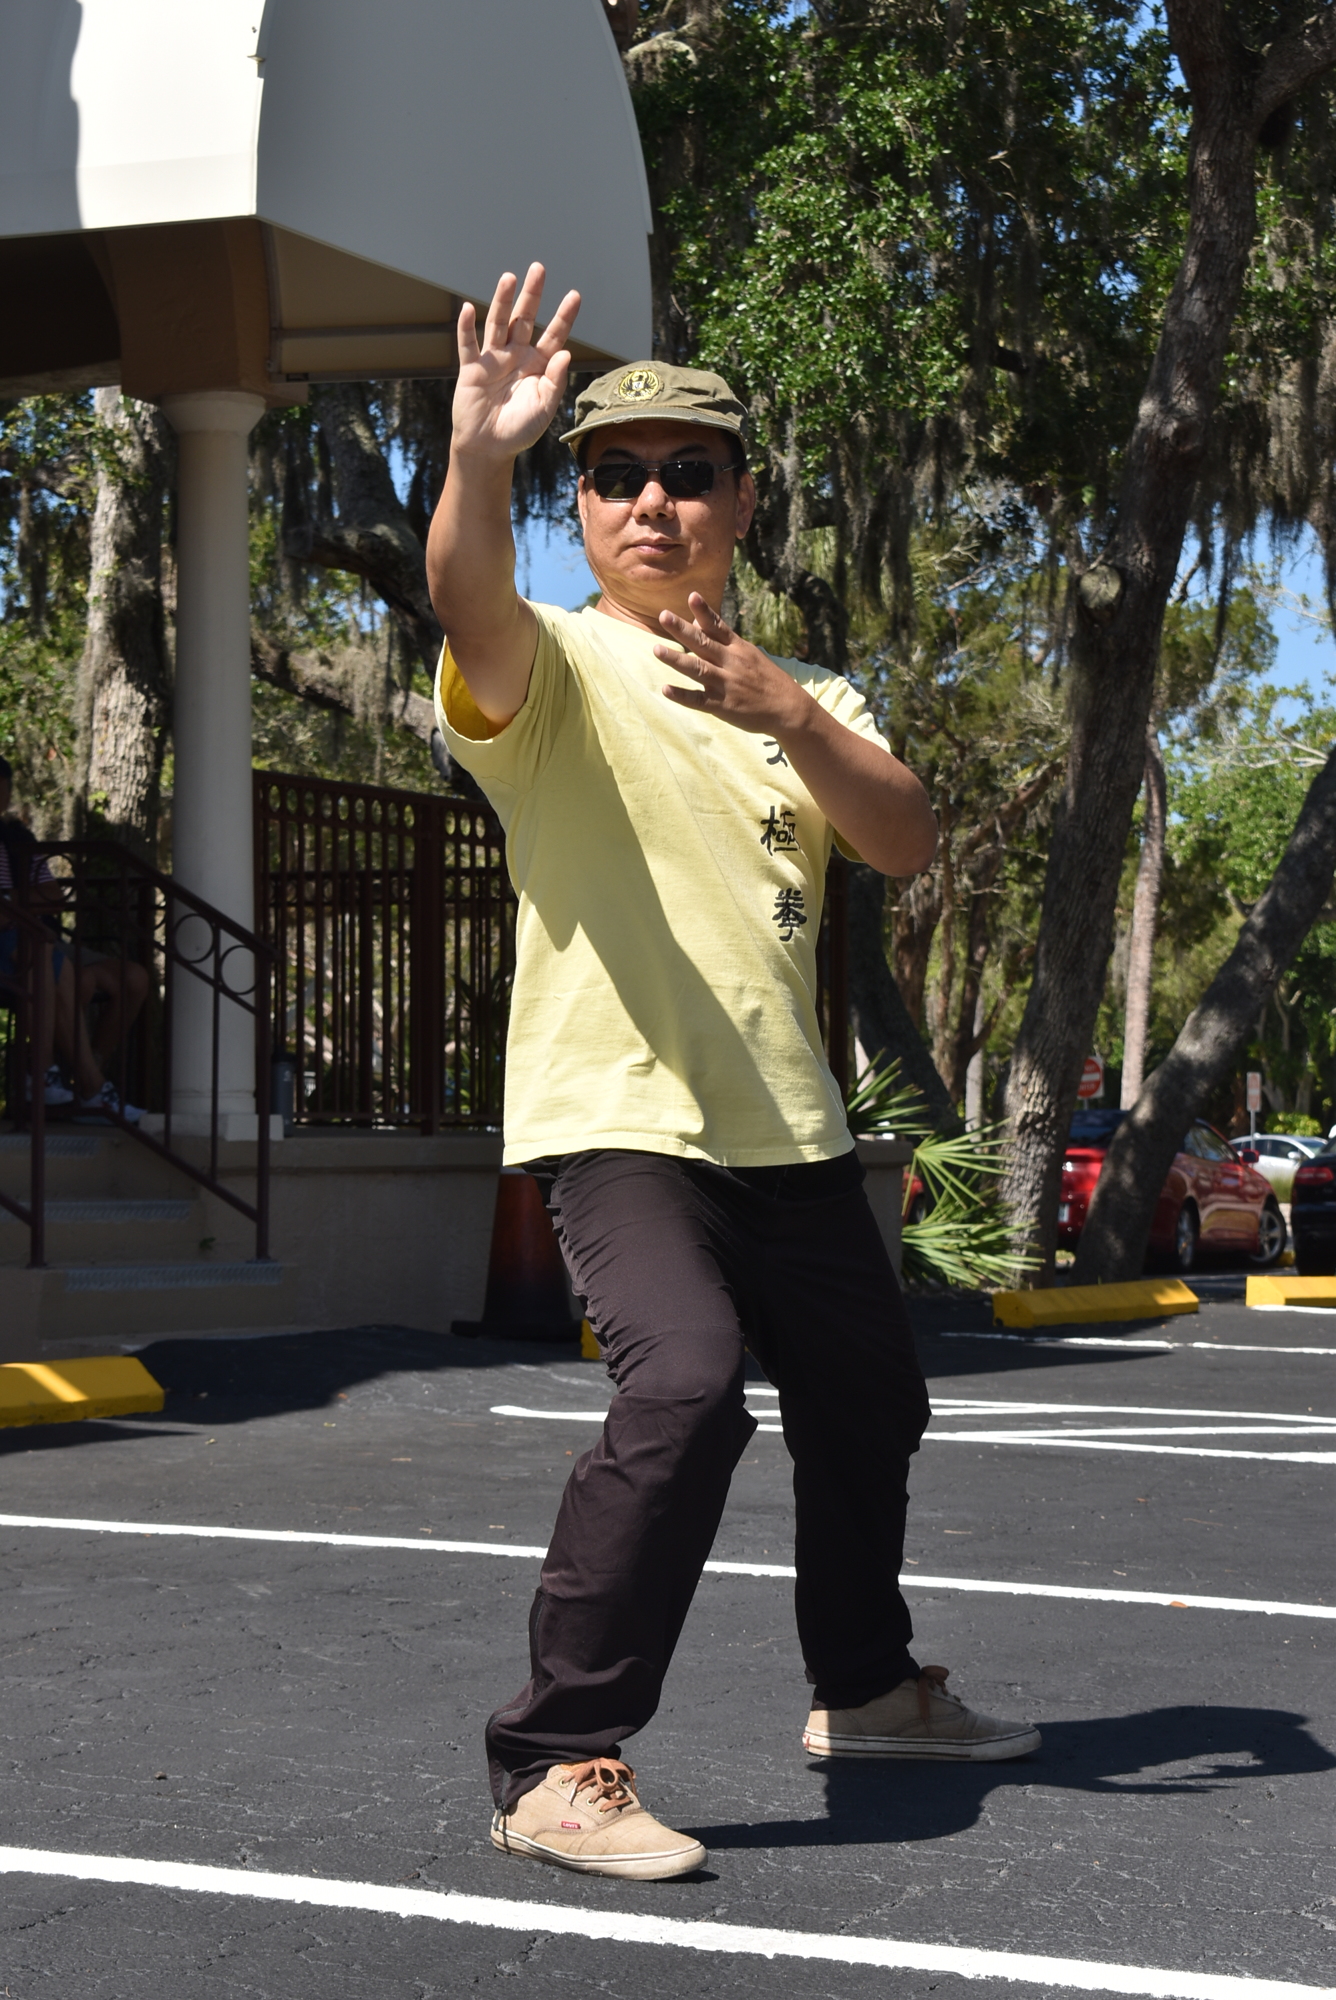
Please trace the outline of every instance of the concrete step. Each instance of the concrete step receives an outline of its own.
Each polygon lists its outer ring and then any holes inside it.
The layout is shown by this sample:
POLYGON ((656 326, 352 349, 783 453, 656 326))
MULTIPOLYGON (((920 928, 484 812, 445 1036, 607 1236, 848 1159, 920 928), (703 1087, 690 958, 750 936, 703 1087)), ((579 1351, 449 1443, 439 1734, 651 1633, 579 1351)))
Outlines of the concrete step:
POLYGON ((128 1264, 106 1263, 31 1270, 9 1266, 0 1267, 0 1361, 40 1359, 111 1351, 154 1338, 228 1330, 281 1329, 295 1324, 299 1272, 293 1265, 201 1261, 128 1264))
MULTIPOLYGON (((213 1244, 206 1231, 202 1202, 184 1198, 117 1199, 84 1197, 47 1199, 45 1206, 47 1263, 57 1266, 183 1262, 206 1256, 213 1244)), ((28 1263, 29 1253, 28 1227, 0 1208, 0 1266, 28 1263)))
MULTIPOLYGON (((134 1140, 119 1132, 77 1130, 47 1133, 44 1147, 47 1199, 108 1198, 139 1199, 195 1197, 196 1183, 134 1140)), ((19 1200, 27 1200, 30 1170, 30 1139, 26 1133, 0 1133, 0 1189, 19 1200)))

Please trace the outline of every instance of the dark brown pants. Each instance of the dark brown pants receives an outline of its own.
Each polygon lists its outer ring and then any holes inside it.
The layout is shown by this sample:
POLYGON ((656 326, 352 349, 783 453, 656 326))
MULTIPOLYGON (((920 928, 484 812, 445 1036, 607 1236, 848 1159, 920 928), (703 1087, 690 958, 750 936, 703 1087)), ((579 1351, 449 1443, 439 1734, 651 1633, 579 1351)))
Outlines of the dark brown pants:
POLYGON ((576 1463, 563 1496, 530 1619, 531 1680, 489 1723, 485 1734, 496 1801, 509 1807, 555 1763, 620 1753, 620 1742, 653 1717, 669 1662, 721 1518, 732 1473, 756 1426, 744 1405, 744 1349, 750 1349, 773 1385, 794 1470, 798 1630, 809 1680, 827 1706, 859 1706, 918 1670, 908 1651, 912 1623, 899 1589, 909 1462, 927 1423, 928 1401, 898 1284, 864 1194, 856 1155, 798 1167, 731 1170, 650 1153, 603 1150, 537 1164, 578 1298, 583 1300, 617 1387, 600 1441, 576 1463))

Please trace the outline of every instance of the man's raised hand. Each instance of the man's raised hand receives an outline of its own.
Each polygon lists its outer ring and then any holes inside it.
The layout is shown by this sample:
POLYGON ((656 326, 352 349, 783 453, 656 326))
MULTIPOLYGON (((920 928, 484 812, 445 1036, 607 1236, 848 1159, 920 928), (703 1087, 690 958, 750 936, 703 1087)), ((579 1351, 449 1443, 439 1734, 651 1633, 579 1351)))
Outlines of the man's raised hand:
POLYGON ((533 337, 545 279, 544 266, 532 263, 521 287, 513 273, 503 274, 496 288, 479 341, 475 307, 466 301, 458 320, 459 374, 453 404, 452 454, 507 460, 535 443, 553 421, 565 387, 571 357, 565 346, 581 304, 578 292, 567 292, 539 339, 533 337))

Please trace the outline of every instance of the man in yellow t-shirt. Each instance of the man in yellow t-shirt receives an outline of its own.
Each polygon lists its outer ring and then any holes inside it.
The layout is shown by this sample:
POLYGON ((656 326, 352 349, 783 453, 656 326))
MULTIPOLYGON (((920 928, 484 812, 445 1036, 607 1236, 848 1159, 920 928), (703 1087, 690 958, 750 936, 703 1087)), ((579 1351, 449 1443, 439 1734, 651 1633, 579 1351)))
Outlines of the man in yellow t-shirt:
POLYGON ((613 371, 580 395, 573 431, 586 554, 602 596, 580 615, 529 604, 516 593, 509 503, 513 462, 551 423, 564 388, 578 297, 570 293, 535 339, 544 273, 533 265, 522 286, 503 276, 480 335, 471 305, 462 310, 450 469, 427 545, 431 593, 447 637, 437 684, 437 720, 453 756, 476 776, 503 819, 519 905, 506 1090, 505 1159, 536 1174, 617 1391, 599 1444, 577 1462, 564 1494, 530 1621, 531 1680, 487 1725, 497 1847, 580 1871, 660 1880, 701 1866, 705 1849, 643 1808, 620 1740, 649 1722, 753 1421, 744 1408, 746 1349, 772 1380, 794 1469, 798 1629, 814 1703, 802 1741, 813 1754, 1001 1760, 1038 1747, 1036 1730, 971 1712, 908 1652, 912 1624, 899 1589, 908 1463, 927 1421, 928 1403, 897 1283, 868 1206, 840 1095, 823 1056, 815 1010, 815 944, 831 840, 891 875, 914 874, 932 860, 936 827, 924 789, 881 740, 861 698, 840 676, 764 653, 730 630, 716 610, 757 501, 743 439, 745 412, 718 375, 648 362, 613 371))

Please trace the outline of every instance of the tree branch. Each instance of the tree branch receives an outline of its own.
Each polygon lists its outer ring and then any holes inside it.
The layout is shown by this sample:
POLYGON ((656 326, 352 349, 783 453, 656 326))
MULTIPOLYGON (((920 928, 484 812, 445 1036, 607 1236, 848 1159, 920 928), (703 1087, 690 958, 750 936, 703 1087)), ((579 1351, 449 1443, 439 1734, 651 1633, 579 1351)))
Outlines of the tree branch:
MULTIPOLYGON (((286 648, 253 626, 251 636, 251 669, 256 678, 316 707, 357 718, 362 714, 348 662, 340 663, 339 657, 316 651, 302 651, 286 648)), ((433 703, 419 692, 395 688, 390 693, 385 712, 387 721, 426 744, 439 776, 451 790, 480 798, 481 794, 471 776, 453 763, 436 725, 433 703)))
POLYGON ((1273 112, 1286 103, 1307 85, 1336 64, 1336 5, 1329 4, 1319 8, 1296 30, 1282 37, 1268 49, 1255 89, 1254 112, 1256 126, 1260 127, 1273 112))

